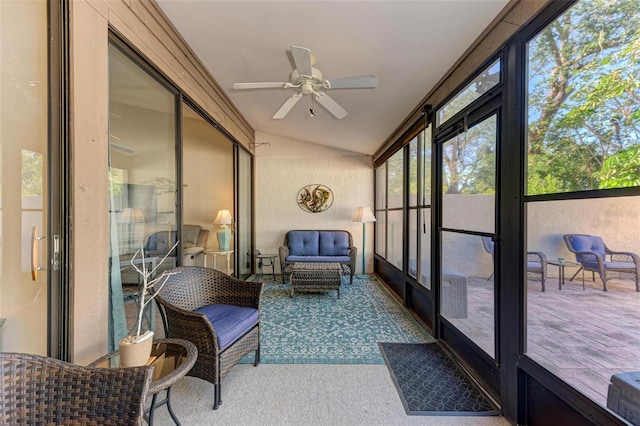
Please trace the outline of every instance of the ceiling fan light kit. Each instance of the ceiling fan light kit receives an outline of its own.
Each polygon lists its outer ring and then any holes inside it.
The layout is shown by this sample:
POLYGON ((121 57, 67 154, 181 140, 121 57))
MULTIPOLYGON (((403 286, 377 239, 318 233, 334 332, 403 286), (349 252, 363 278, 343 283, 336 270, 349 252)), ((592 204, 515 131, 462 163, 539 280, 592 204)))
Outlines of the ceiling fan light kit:
POLYGON ((312 66, 314 62, 313 57, 309 49, 297 46, 291 46, 291 52, 296 68, 292 71, 289 82, 276 82, 234 83, 233 88, 238 90, 247 89, 258 89, 281 88, 298 90, 290 96, 275 114, 272 119, 283 119, 301 98, 305 95, 312 95, 312 102, 314 99, 336 118, 340 120, 349 114, 334 100, 322 90, 339 89, 370 88, 377 88, 379 80, 377 75, 356 76, 325 80, 321 72, 312 66))

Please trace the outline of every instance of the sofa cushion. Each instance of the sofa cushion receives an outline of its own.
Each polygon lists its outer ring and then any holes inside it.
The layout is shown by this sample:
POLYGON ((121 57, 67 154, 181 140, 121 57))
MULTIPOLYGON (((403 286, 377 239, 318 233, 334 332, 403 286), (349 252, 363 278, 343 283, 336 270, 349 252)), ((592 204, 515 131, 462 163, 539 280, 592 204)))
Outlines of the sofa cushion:
POLYGON ((319 231, 319 256, 348 256, 349 246, 349 238, 347 232, 333 231, 319 231))
POLYGON ((287 256, 285 260, 288 262, 350 262, 350 256, 287 256))
POLYGON ((319 232, 310 230, 308 231, 289 231, 287 238, 288 240, 289 254, 295 256, 319 256, 319 232))
POLYGON ((222 304, 213 304, 196 309, 195 311, 204 314, 211 323, 216 333, 220 350, 223 350, 245 334, 259 322, 259 314, 258 310, 254 308, 237 306, 222 304))
POLYGON ((182 239, 183 247, 187 248, 196 246, 200 232, 202 229, 202 227, 198 225, 190 225, 186 224, 188 225, 183 225, 182 232, 182 239))

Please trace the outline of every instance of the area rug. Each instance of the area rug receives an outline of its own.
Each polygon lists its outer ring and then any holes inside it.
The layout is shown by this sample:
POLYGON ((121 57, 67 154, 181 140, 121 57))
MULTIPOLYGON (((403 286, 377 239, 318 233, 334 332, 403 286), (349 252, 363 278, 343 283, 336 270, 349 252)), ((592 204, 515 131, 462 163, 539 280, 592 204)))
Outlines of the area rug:
POLYGON ((437 344, 433 343, 414 344, 381 343, 380 347, 407 414, 412 415, 472 415, 476 416, 487 415, 500 415, 499 410, 484 396, 476 385, 470 380, 466 374, 437 344))
MULTIPOLYGON (((297 292, 290 298, 291 284, 282 284, 280 275, 274 280, 271 276, 263 275, 261 279, 265 286, 261 302, 261 362, 269 364, 384 364, 377 342, 396 342, 413 343, 434 341, 427 333, 372 275, 370 280, 354 277, 353 285, 349 283, 349 276, 343 277, 339 300, 335 291, 315 292, 297 292)), ((253 355, 249 354, 242 362, 253 362, 253 355)))

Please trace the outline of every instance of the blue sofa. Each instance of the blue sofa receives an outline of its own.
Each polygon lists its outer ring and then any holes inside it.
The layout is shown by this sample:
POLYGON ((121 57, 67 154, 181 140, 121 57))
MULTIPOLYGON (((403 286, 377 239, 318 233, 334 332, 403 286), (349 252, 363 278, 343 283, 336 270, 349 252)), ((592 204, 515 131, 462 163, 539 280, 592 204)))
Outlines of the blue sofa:
POLYGON ((340 264, 343 272, 350 275, 350 283, 352 283, 356 265, 357 248, 353 246, 352 236, 348 231, 342 230, 290 230, 285 235, 283 245, 278 249, 284 284, 291 275, 294 262, 335 262, 340 264))

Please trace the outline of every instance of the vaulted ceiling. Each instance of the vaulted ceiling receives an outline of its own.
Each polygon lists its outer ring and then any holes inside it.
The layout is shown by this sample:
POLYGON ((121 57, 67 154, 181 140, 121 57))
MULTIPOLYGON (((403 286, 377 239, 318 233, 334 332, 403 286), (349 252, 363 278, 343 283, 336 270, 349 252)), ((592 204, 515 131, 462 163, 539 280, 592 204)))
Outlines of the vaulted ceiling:
POLYGON ((232 101, 257 132, 299 141, 310 142, 365 154, 374 153, 507 4, 508 0, 336 1, 261 1, 157 0, 159 5, 232 101), (310 49, 315 59, 314 67, 321 71, 325 79, 375 74, 380 78, 378 88, 342 89, 324 90, 328 95, 347 111, 347 117, 337 119, 308 95, 304 95, 282 120, 272 118, 290 96, 295 93, 294 89, 278 88, 242 90, 233 89, 234 82, 288 82, 295 65, 290 52, 290 46, 300 46, 310 49))

